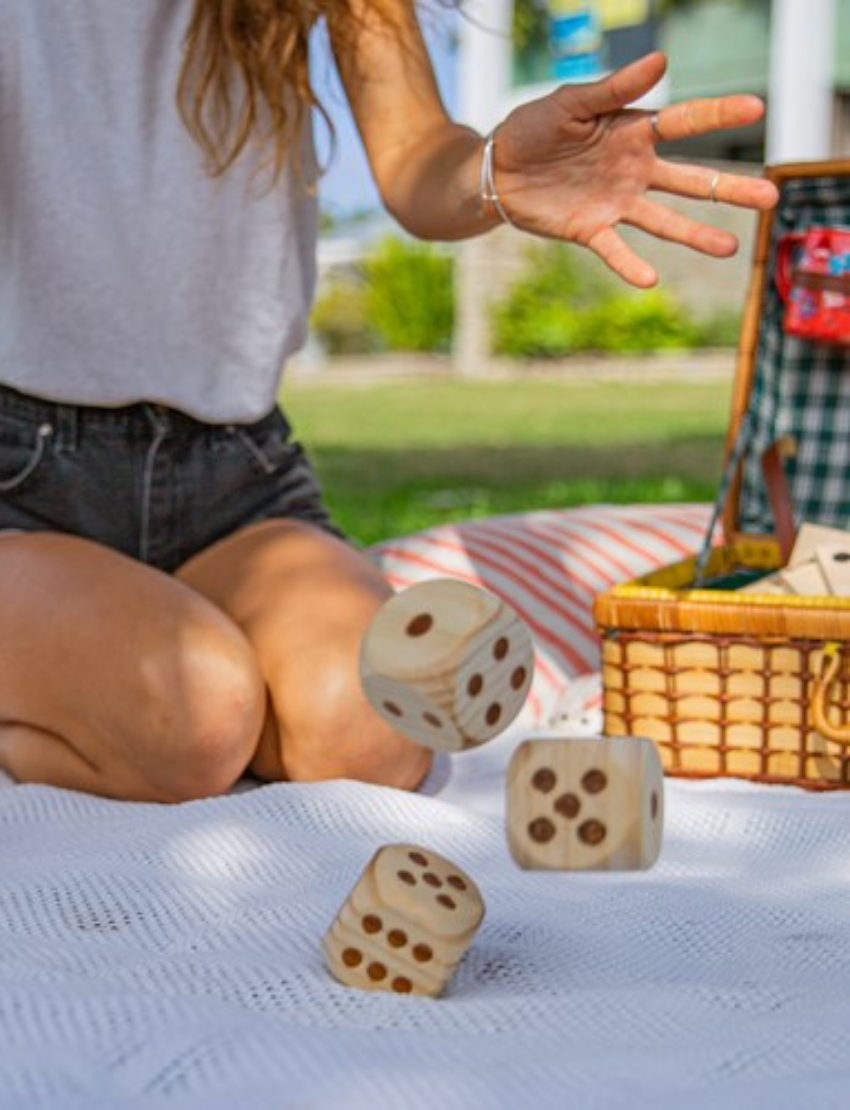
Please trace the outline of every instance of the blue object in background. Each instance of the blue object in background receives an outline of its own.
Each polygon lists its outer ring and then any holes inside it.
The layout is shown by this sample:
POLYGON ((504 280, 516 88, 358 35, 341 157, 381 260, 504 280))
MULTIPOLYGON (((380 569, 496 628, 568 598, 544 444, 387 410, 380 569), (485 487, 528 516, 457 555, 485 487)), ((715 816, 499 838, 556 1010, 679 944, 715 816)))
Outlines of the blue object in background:
POLYGON ((593 5, 589 5, 568 14, 556 11, 560 4, 551 4, 550 8, 549 29, 551 49, 553 56, 553 76, 560 80, 577 80, 601 75, 604 70, 602 53, 604 41, 600 19, 593 5))

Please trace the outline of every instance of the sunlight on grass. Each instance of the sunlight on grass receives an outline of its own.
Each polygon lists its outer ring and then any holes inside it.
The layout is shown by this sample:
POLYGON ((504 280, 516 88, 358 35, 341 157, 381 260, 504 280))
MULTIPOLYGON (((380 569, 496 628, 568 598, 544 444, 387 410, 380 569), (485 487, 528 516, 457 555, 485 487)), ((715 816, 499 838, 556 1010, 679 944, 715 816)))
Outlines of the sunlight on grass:
POLYGON ((517 378, 513 382, 416 382, 370 386, 288 386, 283 405, 313 459, 336 521, 351 535, 365 543, 451 520, 595 502, 662 502, 712 499, 718 482, 731 389, 728 382, 575 382, 517 378))
POLYGON ((663 382, 639 383, 534 380, 518 378, 510 382, 435 381, 371 386, 288 387, 283 399, 305 441, 314 447, 323 445, 398 448, 426 446, 435 447, 481 444, 612 443, 647 436, 656 441, 667 437, 712 432, 722 435, 728 415, 729 387, 726 382, 685 384, 663 382))

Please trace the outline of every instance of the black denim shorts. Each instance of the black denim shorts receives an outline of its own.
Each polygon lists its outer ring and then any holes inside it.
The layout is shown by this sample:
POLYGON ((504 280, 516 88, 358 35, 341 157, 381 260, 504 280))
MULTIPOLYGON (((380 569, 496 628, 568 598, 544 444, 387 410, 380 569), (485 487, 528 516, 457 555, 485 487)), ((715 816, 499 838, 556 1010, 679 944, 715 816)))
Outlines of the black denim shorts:
POLYGON ((173 571, 195 553, 244 526, 270 518, 291 518, 307 521, 339 536, 323 503, 319 486, 303 448, 291 438, 291 426, 277 408, 255 424, 212 425, 200 422, 183 413, 154 404, 142 403, 118 409, 50 403, 0 386, 0 530, 58 531, 90 538, 165 571, 173 571))

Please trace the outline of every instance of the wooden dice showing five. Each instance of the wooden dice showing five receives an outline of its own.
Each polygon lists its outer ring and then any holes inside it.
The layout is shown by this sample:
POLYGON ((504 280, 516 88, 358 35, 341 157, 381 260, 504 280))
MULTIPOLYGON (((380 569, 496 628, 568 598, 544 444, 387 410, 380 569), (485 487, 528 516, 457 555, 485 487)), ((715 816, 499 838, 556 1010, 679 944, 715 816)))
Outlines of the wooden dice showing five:
POLYGON ((502 732, 521 711, 531 685, 533 669, 533 644, 524 623, 506 603, 484 589, 454 579, 436 579, 416 584, 390 598, 381 608, 364 636, 361 652, 361 685, 368 700, 382 717, 419 744, 439 750, 458 751, 481 745, 502 732))
POLYGON ((597 738, 561 738, 526 740, 516 750, 508 768, 507 797, 507 826, 509 847, 516 862, 523 868, 553 870, 641 870, 651 868, 660 853, 663 831, 664 773, 655 745, 648 739, 625 737, 597 738))

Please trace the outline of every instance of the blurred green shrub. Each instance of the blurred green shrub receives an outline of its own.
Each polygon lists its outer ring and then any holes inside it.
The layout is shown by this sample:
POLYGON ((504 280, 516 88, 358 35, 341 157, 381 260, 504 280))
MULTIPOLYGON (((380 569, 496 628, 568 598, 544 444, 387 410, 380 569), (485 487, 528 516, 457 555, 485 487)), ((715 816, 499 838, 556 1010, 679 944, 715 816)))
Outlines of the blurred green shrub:
MULTIPOLYGON (((492 310, 493 353, 510 358, 558 358, 579 352, 640 353, 670 349, 733 346, 737 343, 741 315, 726 309, 706 319, 697 319, 668 293, 658 289, 634 294, 587 262, 576 250, 561 244, 534 245, 529 249, 524 273, 492 310)), ((388 236, 359 265, 328 278, 314 307, 311 325, 322 346, 331 355, 367 354, 382 351, 449 352, 454 324, 454 258, 433 245, 388 236)))
POLYGON ((597 304, 580 313, 579 328, 581 349, 590 351, 638 353, 695 347, 700 335, 697 326, 666 292, 652 289, 641 294, 619 293, 606 296, 597 304))
POLYGON ((698 320, 664 291, 654 290, 638 293, 624 292, 621 285, 578 263, 574 252, 558 244, 534 247, 529 251, 526 271, 493 310, 493 346, 495 354, 517 358, 556 358, 578 352, 637 353, 736 343, 737 327, 734 315, 726 313, 704 322, 698 320))
POLYGON ((429 244, 386 237, 366 259, 363 265, 367 321, 389 350, 429 352, 450 350, 454 323, 454 258, 429 244))
POLYGON ((316 302, 311 320, 313 331, 330 354, 367 353, 378 351, 446 352, 450 349, 454 324, 454 260, 451 256, 428 244, 387 237, 350 273, 331 278, 316 302))
POLYGON ((366 294, 362 277, 356 274, 344 273, 335 276, 328 281, 314 306, 310 326, 326 352, 331 355, 347 355, 373 353, 383 348, 380 338, 367 321, 366 294))

